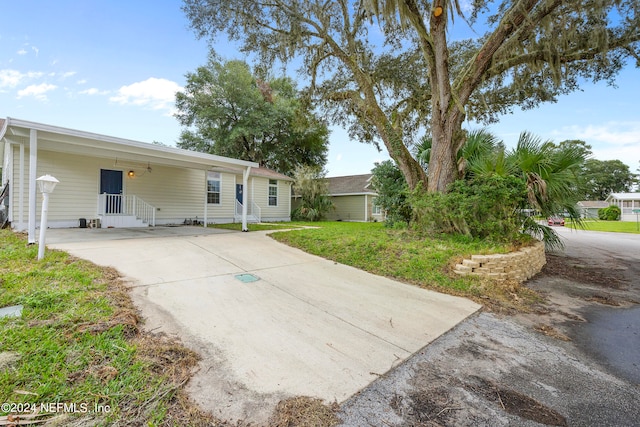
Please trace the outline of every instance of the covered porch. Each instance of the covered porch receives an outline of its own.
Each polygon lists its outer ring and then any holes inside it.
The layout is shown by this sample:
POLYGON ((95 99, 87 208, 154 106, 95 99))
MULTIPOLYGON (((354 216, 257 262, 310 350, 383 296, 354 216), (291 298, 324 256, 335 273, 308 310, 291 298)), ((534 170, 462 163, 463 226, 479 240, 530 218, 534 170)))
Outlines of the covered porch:
MULTIPOLYGON (((257 163, 174 148, 10 118, 6 118, 0 129, 0 141, 4 147, 3 182, 9 184, 9 219, 14 229, 28 232, 29 242, 35 242, 40 203, 37 193, 36 177, 49 173, 59 179, 60 183, 51 197, 49 212, 49 227, 79 227, 82 219, 101 227, 144 227, 187 220, 206 225, 215 213, 211 209, 228 209, 230 218, 238 210, 230 203, 226 206, 210 206, 207 197, 207 173, 215 168, 233 169, 241 177, 245 187, 252 167, 257 167, 257 163)), ((244 194, 240 218, 246 230, 248 200, 244 194)))

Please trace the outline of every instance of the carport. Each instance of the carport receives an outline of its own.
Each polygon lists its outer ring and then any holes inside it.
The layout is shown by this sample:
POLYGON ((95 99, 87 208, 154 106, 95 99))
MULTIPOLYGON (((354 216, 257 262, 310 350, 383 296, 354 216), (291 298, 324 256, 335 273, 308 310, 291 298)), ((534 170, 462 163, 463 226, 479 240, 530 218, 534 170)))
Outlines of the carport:
POLYGON ((263 423, 280 399, 301 395, 342 402, 403 361, 481 307, 466 299, 437 293, 377 276, 305 253, 274 241, 263 232, 204 234, 165 237, 57 242, 51 246, 102 265, 115 267, 130 280, 135 301, 142 311, 147 329, 176 336, 203 356, 200 367, 188 385, 191 396, 205 409, 224 419, 263 423))

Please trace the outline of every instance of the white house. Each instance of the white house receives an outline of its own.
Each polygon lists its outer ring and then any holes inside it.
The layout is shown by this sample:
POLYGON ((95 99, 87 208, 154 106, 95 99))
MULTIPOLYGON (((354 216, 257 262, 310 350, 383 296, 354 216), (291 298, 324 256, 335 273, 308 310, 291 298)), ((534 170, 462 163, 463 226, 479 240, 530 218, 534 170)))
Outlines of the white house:
POLYGON ((634 210, 640 211, 640 193, 612 193, 607 197, 606 202, 610 205, 617 205, 621 210, 621 221, 636 221, 636 214, 634 210))
POLYGON ((35 229, 39 221, 41 198, 37 192, 36 178, 47 173, 61 181, 50 198, 47 222, 51 228, 76 227, 83 225, 81 219, 102 227, 130 227, 194 222, 203 223, 243 222, 245 230, 247 221, 290 221, 291 178, 273 171, 259 167, 257 163, 53 126, 11 118, 0 119, 0 155, 3 161, 1 186, 8 187, 8 217, 13 229, 29 232, 29 242, 35 241, 35 229))

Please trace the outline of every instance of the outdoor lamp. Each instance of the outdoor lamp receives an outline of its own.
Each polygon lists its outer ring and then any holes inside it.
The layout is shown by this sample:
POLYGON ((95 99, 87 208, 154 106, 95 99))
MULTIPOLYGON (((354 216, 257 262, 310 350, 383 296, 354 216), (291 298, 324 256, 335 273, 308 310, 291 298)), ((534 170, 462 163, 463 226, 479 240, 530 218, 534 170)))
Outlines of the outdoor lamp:
POLYGON ((47 218, 49 195, 55 188, 59 180, 52 176, 47 174, 36 179, 40 191, 43 195, 43 199, 41 215, 41 220, 39 241, 38 254, 38 261, 44 257, 45 245, 45 237, 47 226, 47 218))
POLYGON ((59 180, 52 176, 47 174, 36 179, 39 187, 40 192, 44 194, 49 194, 53 192, 59 180))
POLYGON ((134 177, 135 173, 133 170, 129 170, 127 174, 130 178, 134 177))

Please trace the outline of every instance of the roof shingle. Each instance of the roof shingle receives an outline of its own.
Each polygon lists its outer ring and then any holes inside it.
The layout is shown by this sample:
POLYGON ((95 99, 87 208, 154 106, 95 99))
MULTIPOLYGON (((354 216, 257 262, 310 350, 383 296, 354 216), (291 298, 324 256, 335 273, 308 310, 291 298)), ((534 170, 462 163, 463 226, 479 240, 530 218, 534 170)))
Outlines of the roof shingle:
POLYGON ((325 178, 328 182, 329 192, 330 195, 359 194, 377 194, 369 185, 372 174, 363 174, 361 175, 354 175, 337 177, 325 178))

